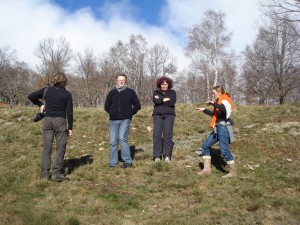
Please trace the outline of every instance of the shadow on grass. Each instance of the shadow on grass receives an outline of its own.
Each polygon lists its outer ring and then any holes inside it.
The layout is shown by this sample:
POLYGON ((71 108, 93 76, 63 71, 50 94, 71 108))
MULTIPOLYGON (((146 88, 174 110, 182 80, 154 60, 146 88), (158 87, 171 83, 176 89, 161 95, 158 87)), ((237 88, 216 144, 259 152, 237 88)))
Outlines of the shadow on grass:
MULTIPOLYGON (((228 173, 227 172, 224 168, 227 164, 222 155, 221 154, 221 150, 219 149, 211 148, 211 164, 218 170, 224 173, 228 173)), ((204 167, 204 165, 201 161, 201 163, 199 163, 199 167, 200 167, 202 171, 204 167)), ((202 156, 201 154, 200 156, 202 156)))
MULTIPOLYGON (((133 161, 134 158, 136 153, 143 152, 145 151, 142 149, 135 149, 137 148, 133 145, 131 145, 130 148, 130 154, 133 161)), ((118 150, 118 160, 119 162, 123 162, 122 158, 121 157, 121 150, 118 150)))
POLYGON ((64 174, 71 174, 75 169, 87 164, 91 164, 93 161, 93 155, 84 155, 79 158, 75 158, 67 159, 64 160, 64 167, 63 165, 64 174))

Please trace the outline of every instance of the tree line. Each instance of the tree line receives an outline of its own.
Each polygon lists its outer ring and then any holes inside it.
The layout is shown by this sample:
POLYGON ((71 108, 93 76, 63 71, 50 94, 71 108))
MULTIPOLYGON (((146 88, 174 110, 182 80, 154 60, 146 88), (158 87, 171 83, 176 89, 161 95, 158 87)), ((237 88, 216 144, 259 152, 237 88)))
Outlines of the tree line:
POLYGON ((177 60, 166 46, 158 43, 150 47, 142 34, 132 34, 126 43, 119 41, 107 51, 97 55, 93 49, 86 48, 83 52, 74 53, 69 42, 63 37, 54 38, 50 37, 40 41, 33 52, 40 61, 34 71, 28 64, 18 61, 16 51, 9 46, 0 46, 0 101, 12 105, 28 105, 27 94, 51 83, 51 75, 56 71, 64 71, 68 76, 69 80, 67 88, 73 94, 75 107, 102 106, 108 92, 115 84, 115 75, 120 72, 128 74, 128 85, 136 91, 143 105, 152 104, 152 93, 156 88, 155 79, 160 76, 171 76, 174 80, 174 87, 177 92, 178 102, 187 103, 196 103, 211 100, 211 88, 216 85, 221 85, 230 93, 235 102, 246 104, 281 104, 300 101, 300 34, 299 30, 300 18, 300 5, 298 1, 292 0, 262 0, 259 5, 263 15, 261 23, 257 27, 258 33, 253 43, 247 45, 241 54, 235 53, 230 47, 232 33, 228 32, 225 26, 225 13, 210 10, 206 11, 199 23, 187 28, 187 42, 183 52, 190 60, 188 67, 182 71, 178 71, 177 60))

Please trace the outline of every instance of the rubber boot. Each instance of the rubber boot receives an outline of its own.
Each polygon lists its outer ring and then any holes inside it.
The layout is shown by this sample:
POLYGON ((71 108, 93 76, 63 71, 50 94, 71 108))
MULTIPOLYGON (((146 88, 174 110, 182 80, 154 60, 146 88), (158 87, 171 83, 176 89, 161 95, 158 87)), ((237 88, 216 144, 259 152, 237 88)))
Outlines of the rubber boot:
POLYGON ((198 172, 197 171, 197 175, 201 176, 202 175, 210 175, 211 173, 211 159, 209 158, 205 158, 204 161, 204 167, 202 171, 198 172))
POLYGON ((221 176, 224 178, 235 177, 236 175, 236 170, 235 163, 231 163, 233 164, 228 164, 229 172, 227 175, 221 176))

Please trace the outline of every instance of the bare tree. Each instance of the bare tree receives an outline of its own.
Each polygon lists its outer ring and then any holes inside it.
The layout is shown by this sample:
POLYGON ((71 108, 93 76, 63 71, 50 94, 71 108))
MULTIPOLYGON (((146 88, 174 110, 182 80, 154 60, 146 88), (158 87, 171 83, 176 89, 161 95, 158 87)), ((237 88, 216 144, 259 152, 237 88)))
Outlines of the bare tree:
POLYGON ((23 102, 23 103, 27 101, 26 97, 30 89, 32 84, 30 82, 34 79, 32 79, 35 74, 32 70, 28 68, 27 64, 19 62, 15 62, 15 64, 5 69, 3 73, 5 77, 6 78, 2 80, 0 92, 0 96, 5 99, 9 104, 11 107, 19 103, 19 102, 23 102))
POLYGON ((85 84, 83 79, 81 77, 77 76, 72 76, 72 79, 69 79, 67 88, 72 94, 74 106, 78 107, 82 107, 86 106, 86 101, 84 93, 85 88, 85 84))
POLYGON ((245 57, 245 62, 243 68, 242 76, 244 80, 244 93, 247 93, 246 99, 248 103, 252 103, 255 97, 259 99, 259 104, 265 104, 265 102, 270 96, 273 88, 273 84, 270 78, 270 73, 268 61, 267 57, 269 48, 265 34, 261 29, 255 41, 251 47, 247 46, 243 53, 245 57))
POLYGON ((9 101, 9 94, 7 94, 7 81, 9 80, 10 76, 11 69, 16 61, 16 51, 10 48, 12 47, 9 46, 2 46, 4 47, 0 47, 0 97, 5 101, 9 101))
POLYGON ((2 46, 4 47, 0 47, 0 72, 7 68, 9 68, 16 60, 16 51, 10 48, 12 47, 9 46, 2 46))
POLYGON ((127 50, 125 44, 122 43, 124 42, 118 41, 115 46, 111 47, 108 53, 103 53, 98 62, 98 67, 100 72, 99 74, 101 82, 99 87, 102 91, 101 95, 104 99, 105 98, 110 89, 115 85, 116 75, 121 72, 125 73, 127 70, 126 62, 127 58, 127 50))
POLYGON ((149 51, 147 62, 147 66, 149 73, 150 77, 155 79, 156 77, 160 76, 164 76, 168 74, 172 74, 176 72, 177 71, 176 64, 175 66, 176 61, 174 57, 171 55, 169 50, 166 46, 157 44, 150 48, 149 51))
POLYGON ((227 92, 228 92, 232 95, 234 95, 236 89, 237 83, 236 84, 237 76, 237 60, 236 56, 234 52, 232 52, 229 54, 221 60, 221 65, 219 81, 219 85, 220 85, 225 88, 227 92))
POLYGON ((220 12, 219 13, 209 10, 204 13, 204 17, 200 24, 195 25, 191 28, 188 29, 188 43, 185 49, 186 55, 190 57, 194 65, 204 76, 206 80, 207 99, 210 99, 210 90, 212 85, 215 86, 219 80, 219 74, 222 63, 221 64, 222 59, 225 55, 225 48, 229 45, 231 38, 231 33, 228 33, 225 27, 224 20, 225 14, 220 12))
POLYGON ((46 83, 49 84, 51 83, 51 76, 54 72, 59 71, 67 72, 66 71, 72 58, 72 52, 70 44, 64 37, 61 37, 56 39, 52 38, 48 38, 43 40, 44 41, 40 41, 34 53, 41 61, 41 62, 38 67, 39 72, 44 75, 46 79, 46 83))
MULTIPOLYGON (((145 97, 148 96, 148 99, 149 103, 152 102, 152 94, 156 87, 155 81, 157 77, 161 76, 172 75, 177 72, 176 61, 176 60, 171 54, 169 50, 166 46, 158 44, 155 45, 149 49, 146 59, 146 64, 147 72, 146 72, 148 75, 146 80, 144 77, 143 88, 143 94, 145 97)), ((144 101, 147 101, 147 99, 144 99, 144 101)))
POLYGON ((278 20, 283 20, 291 22, 300 22, 300 1, 298 0, 261 0, 260 2, 260 6, 261 6, 264 13, 266 15, 273 19, 278 20))
POLYGON ((145 65, 147 53, 148 52, 146 39, 141 35, 131 35, 130 38, 129 43, 126 45, 128 53, 127 58, 127 67, 128 71, 127 73, 130 78, 129 82, 136 91, 139 96, 142 97, 142 92, 144 76, 146 76, 146 67, 145 65))
POLYGON ((79 75, 84 81, 85 98, 86 98, 88 107, 89 106, 95 106, 97 103, 97 99, 99 95, 99 93, 96 80, 97 76, 97 69, 96 58, 92 50, 87 48, 88 49, 85 49, 83 54, 79 53, 77 53, 75 70, 75 74, 79 75))
POLYGON ((295 34, 296 24, 283 20, 273 20, 272 18, 267 26, 260 28, 259 33, 252 48, 247 47, 244 53, 246 57, 246 61, 244 65, 244 77, 246 82, 245 84, 247 89, 252 88, 252 92, 248 92, 249 94, 253 94, 259 97, 259 101, 262 105, 267 98, 271 99, 277 97, 280 104, 284 103, 289 93, 295 89, 299 88, 300 80, 299 74, 300 68, 299 58, 300 54, 300 43, 299 39, 295 34))
POLYGON ((271 21, 271 23, 267 30, 264 31, 267 37, 267 41, 269 45, 269 53, 267 57, 269 59, 271 72, 270 72, 274 85, 274 90, 279 99, 279 103, 282 104, 285 102, 286 97, 289 92, 299 86, 299 75, 298 77, 300 66, 300 42, 299 38, 295 34, 295 24, 287 21, 276 21, 271 21))

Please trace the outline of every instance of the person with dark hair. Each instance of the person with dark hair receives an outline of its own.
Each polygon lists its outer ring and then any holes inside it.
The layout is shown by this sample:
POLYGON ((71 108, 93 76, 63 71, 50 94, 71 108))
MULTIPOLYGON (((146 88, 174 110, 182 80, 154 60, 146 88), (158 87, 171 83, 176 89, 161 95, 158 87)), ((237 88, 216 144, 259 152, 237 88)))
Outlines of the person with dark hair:
POLYGON ((233 104, 229 94, 225 92, 224 88, 220 86, 215 86, 212 90, 212 94, 215 100, 206 102, 206 104, 214 106, 213 112, 205 108, 197 108, 197 111, 201 111, 208 115, 212 116, 210 127, 214 129, 202 144, 202 154, 204 162, 204 169, 200 172, 197 173, 197 175, 207 175, 211 174, 211 159, 210 150, 212 146, 218 142, 221 149, 221 153, 226 161, 229 169, 229 173, 222 177, 226 178, 236 176, 236 171, 234 159, 229 148, 230 143, 233 141, 233 134, 232 129, 233 121, 229 118, 232 112, 233 108, 233 104))
POLYGON ((154 105, 153 114, 153 122, 154 126, 153 131, 153 157, 156 162, 163 160, 166 162, 171 162, 172 156, 172 152, 174 143, 172 139, 173 139, 173 129, 175 117, 175 113, 176 93, 172 88, 173 86, 173 82, 171 78, 164 76, 158 78, 156 82, 157 88, 153 93, 153 101, 154 105))
POLYGON ((40 112, 44 113, 45 117, 43 125, 43 149, 41 163, 41 174, 42 178, 55 180, 58 181, 62 181, 67 179, 63 173, 63 164, 64 156, 66 151, 67 137, 72 135, 73 123, 73 102, 71 93, 65 89, 67 83, 67 79, 65 74, 61 72, 53 73, 52 80, 53 86, 41 89, 30 94, 28 98, 33 104, 40 107, 40 112), (51 155, 54 136, 56 140, 56 153, 52 169, 50 173, 51 165, 51 155), (45 105, 39 100, 45 99, 45 105))
POLYGON ((132 158, 130 152, 130 147, 128 143, 128 137, 131 120, 133 116, 141 109, 141 105, 136 93, 133 89, 128 88, 126 84, 127 80, 127 76, 124 74, 118 74, 116 77, 116 87, 109 92, 106 99, 104 108, 107 113, 109 113, 109 144, 110 148, 109 161, 109 168, 115 168, 118 163, 118 144, 120 141, 121 149, 121 156, 123 163, 122 168, 127 168, 132 166, 132 158))

